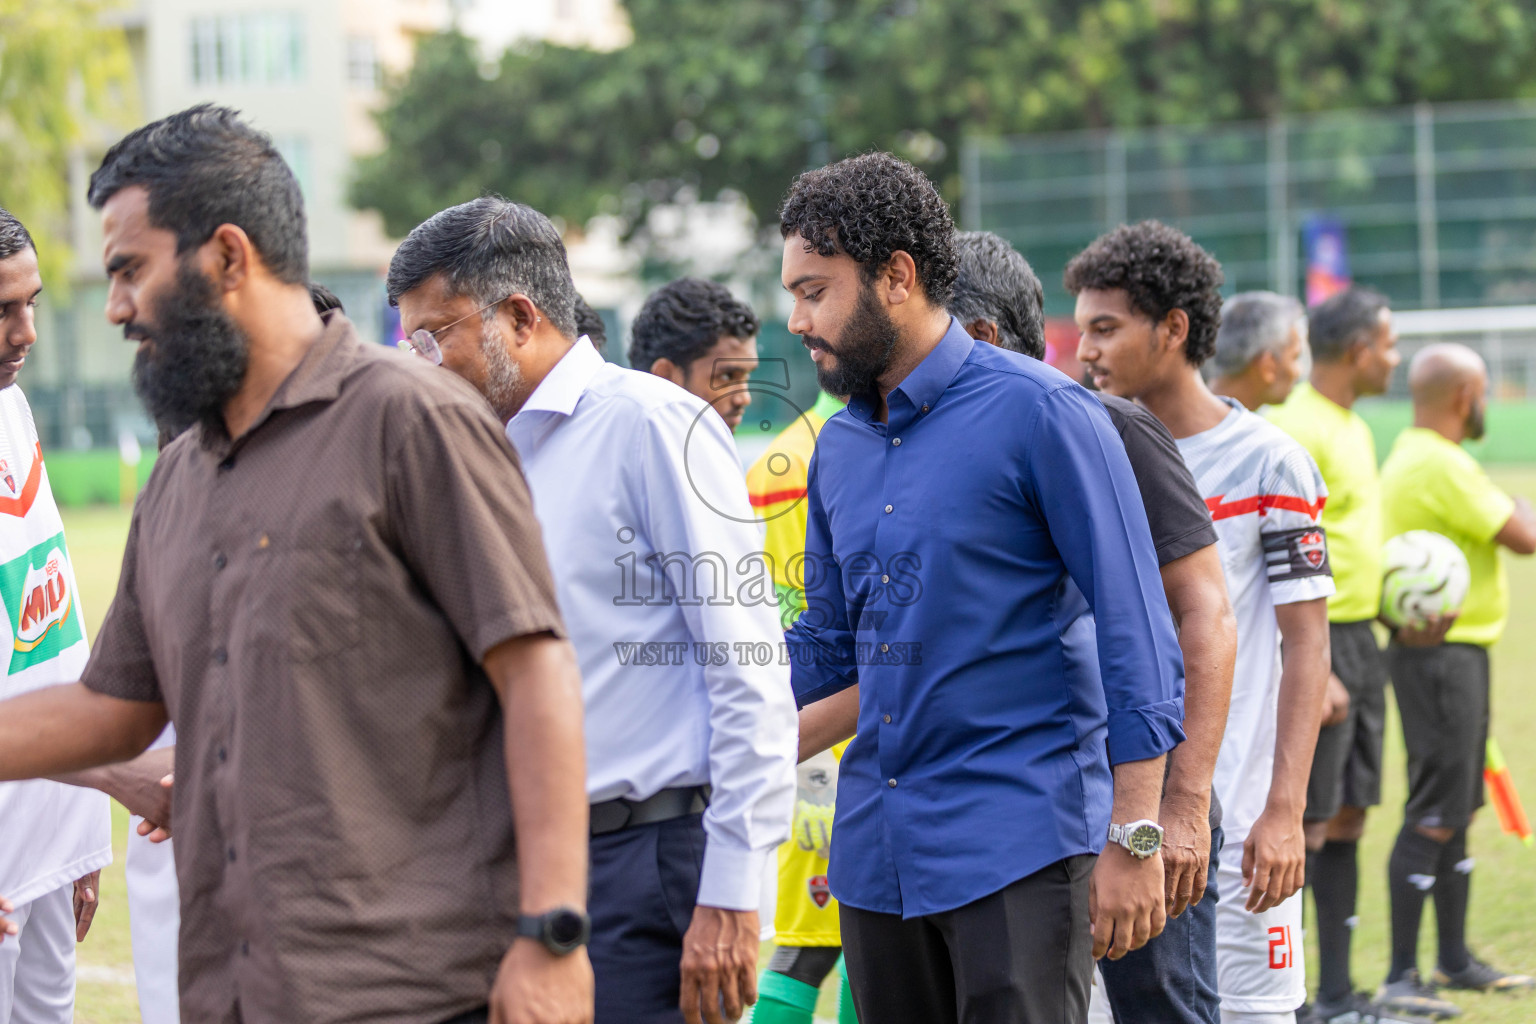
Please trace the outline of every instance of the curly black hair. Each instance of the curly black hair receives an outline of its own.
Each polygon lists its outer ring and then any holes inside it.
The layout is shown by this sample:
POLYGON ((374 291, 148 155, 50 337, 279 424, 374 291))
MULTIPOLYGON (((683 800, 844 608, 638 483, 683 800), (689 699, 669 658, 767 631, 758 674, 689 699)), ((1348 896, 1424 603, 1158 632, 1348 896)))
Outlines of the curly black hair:
POLYGON ((1084 290, 1126 290, 1132 307, 1159 323, 1174 309, 1183 309, 1190 320, 1184 351, 1187 361, 1198 368, 1214 354, 1223 303, 1219 291, 1224 279, 1219 262, 1184 233, 1157 221, 1150 220, 1131 225, 1123 225, 1097 239, 1068 263, 1063 276, 1065 289, 1074 296, 1084 290))
POLYGON ((841 251, 857 261, 866 280, 872 280, 897 250, 906 252, 915 262, 917 277, 930 303, 947 307, 959 265, 952 214, 933 182, 914 166, 888 153, 878 152, 852 157, 798 176, 780 209, 781 236, 787 239, 797 232, 817 254, 829 257, 841 251))
POLYGON ((685 372, 692 362, 706 354, 722 337, 751 338, 759 332, 760 322, 750 307, 734 297, 726 287, 715 282, 694 278, 681 278, 662 287, 648 297, 631 325, 631 339, 628 353, 631 367, 647 371, 655 360, 666 358, 685 372))

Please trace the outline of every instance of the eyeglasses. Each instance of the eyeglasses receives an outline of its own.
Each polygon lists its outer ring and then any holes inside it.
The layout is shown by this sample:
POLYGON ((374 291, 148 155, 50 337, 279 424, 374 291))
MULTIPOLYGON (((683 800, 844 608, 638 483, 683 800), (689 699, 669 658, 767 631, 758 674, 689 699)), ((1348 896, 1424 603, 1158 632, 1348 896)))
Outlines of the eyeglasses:
POLYGON ((408 339, 399 341, 396 346, 403 351, 413 352, 436 365, 443 365, 443 356, 437 335, 446 332, 469 318, 488 310, 507 300, 505 297, 482 307, 435 331, 420 329, 413 332, 408 339))

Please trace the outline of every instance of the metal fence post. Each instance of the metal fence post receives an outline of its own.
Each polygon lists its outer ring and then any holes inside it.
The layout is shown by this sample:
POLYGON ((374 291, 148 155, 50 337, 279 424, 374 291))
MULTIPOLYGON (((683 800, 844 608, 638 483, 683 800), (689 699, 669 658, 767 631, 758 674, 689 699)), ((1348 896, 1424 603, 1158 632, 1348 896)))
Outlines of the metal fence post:
POLYGON ((966 137, 962 142, 960 156, 961 184, 961 222, 964 230, 973 231, 982 230, 981 201, 980 143, 975 137, 966 137))
POLYGON ((1436 174, 1433 110, 1430 104, 1421 102, 1414 107, 1416 210, 1418 224, 1418 257, 1420 277, 1420 307, 1427 309, 1439 308, 1440 302, 1438 248, 1438 227, 1435 178, 1436 174))
POLYGON ((1287 139, 1288 123, 1282 115, 1269 119, 1267 142, 1267 220, 1270 245, 1270 260, 1269 277, 1271 290, 1283 295, 1295 295, 1297 291, 1295 243, 1288 202, 1289 196, 1288 151, 1287 139))

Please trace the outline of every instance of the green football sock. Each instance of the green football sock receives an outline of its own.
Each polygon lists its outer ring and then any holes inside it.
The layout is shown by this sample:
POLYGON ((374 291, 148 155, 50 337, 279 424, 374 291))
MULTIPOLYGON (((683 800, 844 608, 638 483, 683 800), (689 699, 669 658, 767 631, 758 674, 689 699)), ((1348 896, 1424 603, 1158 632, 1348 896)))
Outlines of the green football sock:
POLYGON ((766 971, 759 980, 759 997, 749 1020, 754 1024, 812 1024, 818 995, 817 988, 773 971, 766 971))
POLYGON ((841 981, 839 992, 838 1015, 838 1024, 859 1024, 848 979, 845 960, 840 957, 837 968, 841 981))

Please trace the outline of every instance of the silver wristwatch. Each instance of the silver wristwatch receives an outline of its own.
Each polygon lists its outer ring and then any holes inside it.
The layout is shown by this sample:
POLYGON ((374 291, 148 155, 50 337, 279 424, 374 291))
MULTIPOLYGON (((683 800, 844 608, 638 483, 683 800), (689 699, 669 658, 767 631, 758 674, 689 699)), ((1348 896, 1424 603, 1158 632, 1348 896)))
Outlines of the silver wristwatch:
POLYGON ((1140 860, 1147 858, 1159 851, 1163 842, 1164 829, 1154 821, 1143 819, 1122 825, 1110 824, 1108 830, 1108 841, 1120 845, 1140 860))

